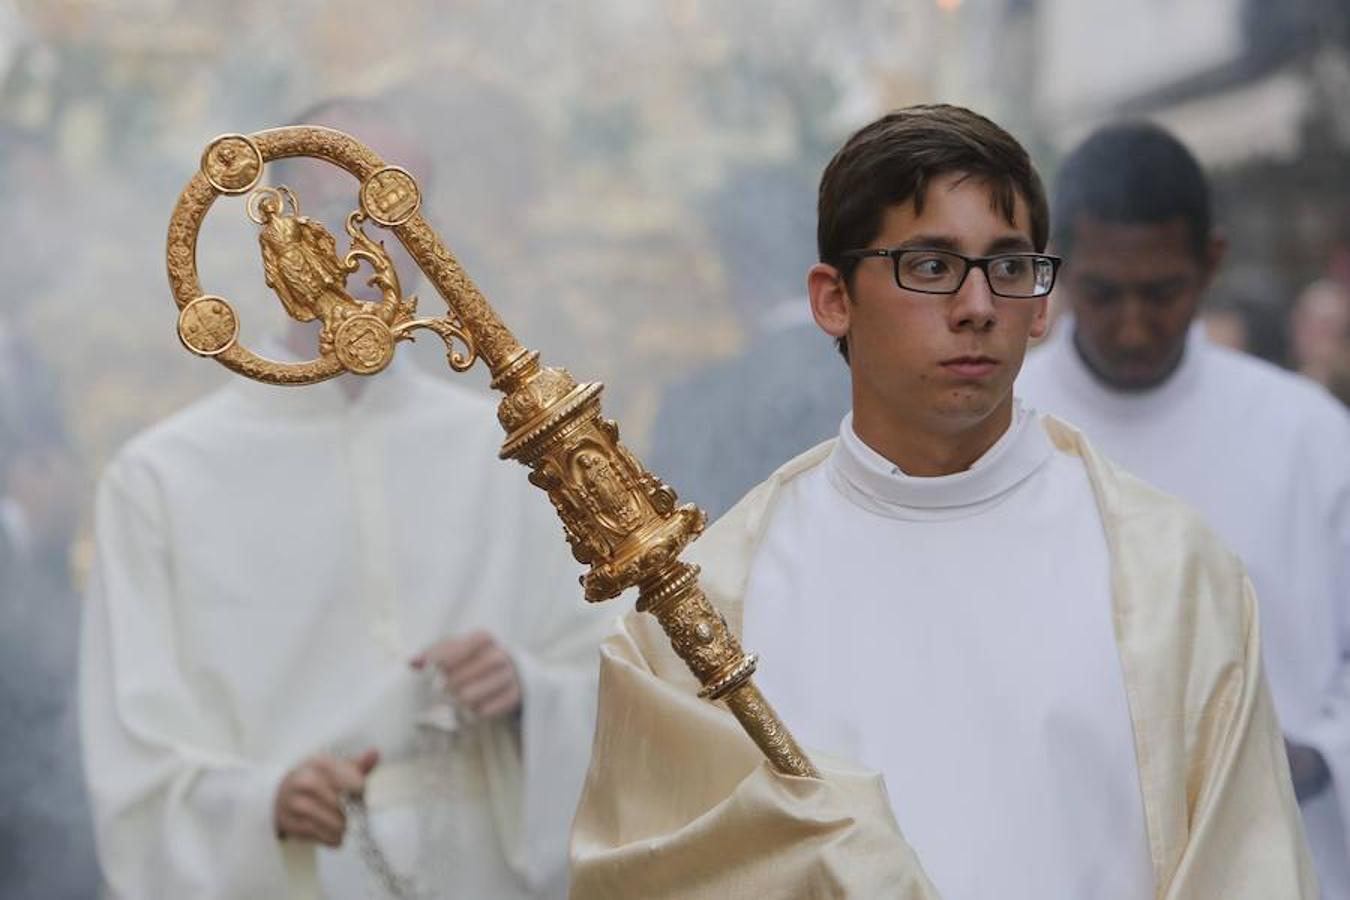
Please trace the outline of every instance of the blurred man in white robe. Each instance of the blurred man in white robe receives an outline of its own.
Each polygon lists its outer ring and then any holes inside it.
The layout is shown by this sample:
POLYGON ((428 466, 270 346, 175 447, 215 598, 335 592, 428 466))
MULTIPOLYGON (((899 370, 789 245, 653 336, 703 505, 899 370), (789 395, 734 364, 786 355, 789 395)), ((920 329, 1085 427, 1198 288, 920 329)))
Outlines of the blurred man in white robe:
MULTIPOLYGON (((81 717, 101 862, 114 896, 127 898, 444 897, 555 898, 565 895, 566 838, 582 779, 593 718, 596 643, 609 614, 584 604, 570 554, 547 500, 516 465, 496 459, 502 436, 491 399, 397 361, 379 376, 284 390, 240 379, 133 440, 110 465, 98 490, 97 549, 82 640, 81 717)), ((377 108, 345 100, 304 116, 348 131, 420 175, 426 163, 377 108)), ((334 195, 315 162, 284 169, 306 213, 323 216, 334 195)), ((297 329, 267 355, 314 356, 317 338, 297 329)), ((351 177, 333 170, 346 205, 355 203, 351 177)), ((402 255, 398 270, 408 286, 412 271, 402 255)))
POLYGON ((832 436, 848 407, 849 375, 828 343, 822 341, 802 292, 800 269, 812 260, 813 196, 809 180, 792 166, 738 167, 705 204, 707 225, 721 257, 729 302, 746 337, 737 356, 708 365, 666 389, 652 428, 651 451, 645 458, 652 468, 713 519, 720 517, 750 489, 773 472, 785 457, 807 449, 832 436))
POLYGON ((819 262, 807 274, 811 308, 819 328, 838 339, 852 376, 852 408, 837 438, 789 462, 741 501, 691 549, 708 596, 762 661, 756 678, 788 726, 822 765, 820 782, 768 772, 727 712, 693 699, 694 685, 652 621, 630 615, 602 651, 599 721, 590 772, 572 838, 576 897, 623 897, 626 884, 656 885, 643 896, 691 898, 826 897, 999 900, 1312 899, 1316 889, 1277 724, 1262 673, 1255 602, 1240 565, 1190 510, 1119 471, 1071 428, 1016 403, 1012 389, 1029 339, 1043 333, 1058 260, 1044 254, 1049 228, 1046 195, 1023 147, 994 123, 960 107, 928 106, 894 111, 852 136, 824 171, 819 195, 819 262), (885 776, 882 782, 831 761, 849 759, 885 776))
POLYGON ((1274 700, 1287 737, 1290 766, 1326 898, 1350 898, 1350 870, 1345 827, 1350 811, 1350 416, 1317 384, 1271 365, 1207 342, 1193 319, 1224 254, 1224 242, 1213 229, 1207 183, 1197 161, 1176 139, 1151 123, 1109 126, 1085 140, 1061 168, 1055 204, 1056 248, 1066 257, 1061 289, 1069 311, 1043 349, 1030 358, 1017 388, 1026 400, 1073 423, 1129 471, 1194 505, 1241 558, 1261 598, 1264 655, 1274 700))

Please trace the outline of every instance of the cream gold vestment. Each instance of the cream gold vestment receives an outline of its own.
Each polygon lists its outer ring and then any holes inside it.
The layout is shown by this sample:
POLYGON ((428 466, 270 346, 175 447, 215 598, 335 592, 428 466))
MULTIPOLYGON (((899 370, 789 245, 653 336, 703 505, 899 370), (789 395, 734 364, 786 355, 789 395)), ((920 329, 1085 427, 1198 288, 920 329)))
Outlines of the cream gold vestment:
MULTIPOLYGON (((1191 510, 1111 466, 1069 427, 1048 418, 1044 424, 1058 452, 1081 458, 1099 505, 1112 561, 1113 616, 1133 731, 1150 857, 1159 898, 1315 898, 1318 893, 1291 788, 1281 736, 1261 670, 1255 599, 1240 566, 1191 510)), ((824 762, 825 782, 808 782, 775 774, 763 764, 726 712, 694 699, 696 687, 653 623, 632 615, 603 648, 600 710, 591 767, 573 835, 573 896, 677 898, 938 897, 892 818, 880 778, 824 762)), ((831 442, 787 464, 724 517, 690 553, 703 568, 704 589, 739 634, 747 576, 781 486, 827 458, 831 442)), ((915 735, 914 740, 941 740, 941 735, 915 735)), ((792 661, 764 660, 765 667, 792 661)))

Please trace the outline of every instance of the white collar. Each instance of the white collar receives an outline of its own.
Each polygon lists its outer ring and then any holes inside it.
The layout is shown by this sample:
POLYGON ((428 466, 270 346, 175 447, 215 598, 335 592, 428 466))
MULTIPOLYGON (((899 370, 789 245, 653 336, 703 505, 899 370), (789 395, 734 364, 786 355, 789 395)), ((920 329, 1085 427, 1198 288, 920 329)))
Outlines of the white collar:
POLYGON ((851 411, 840 426, 840 438, 826 464, 829 481, 850 501, 871 512, 893 518, 928 519, 960 518, 978 513, 1002 501, 1049 459, 1054 449, 1035 412, 1016 403, 1010 428, 968 469, 951 475, 932 477, 911 476, 863 442, 854 431, 851 411))

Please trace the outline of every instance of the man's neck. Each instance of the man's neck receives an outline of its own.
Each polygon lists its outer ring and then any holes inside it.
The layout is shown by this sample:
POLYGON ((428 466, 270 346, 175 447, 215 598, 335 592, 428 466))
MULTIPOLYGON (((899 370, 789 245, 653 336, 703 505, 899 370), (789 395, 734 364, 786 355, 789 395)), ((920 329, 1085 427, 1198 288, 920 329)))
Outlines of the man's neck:
POLYGON ((1324 385, 1330 382, 1332 375, 1332 367, 1330 363, 1319 361, 1309 361, 1300 366, 1298 370, 1300 374, 1312 380, 1324 385))
POLYGON ((875 414, 855 403, 853 415, 853 428, 858 437, 869 447, 898 467, 905 474, 917 477, 936 477, 954 474, 968 469, 978 460, 1006 433, 1012 422, 1013 403, 1011 396, 989 416, 968 428, 953 430, 929 429, 875 414))

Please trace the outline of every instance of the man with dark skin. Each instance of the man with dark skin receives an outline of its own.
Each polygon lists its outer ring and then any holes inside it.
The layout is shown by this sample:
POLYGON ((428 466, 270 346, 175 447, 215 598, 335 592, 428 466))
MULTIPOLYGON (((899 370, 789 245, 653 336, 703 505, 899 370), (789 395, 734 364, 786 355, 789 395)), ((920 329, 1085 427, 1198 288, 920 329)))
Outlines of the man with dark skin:
POLYGON ((1091 136, 1065 160, 1055 194, 1053 247, 1066 259, 1058 287, 1067 312, 1042 352, 1030 357, 1017 386, 1020 394, 1039 408, 1068 419, 1131 472, 1195 505, 1244 561, 1263 604, 1264 648, 1276 705, 1285 730, 1290 769, 1327 897, 1350 896, 1344 817, 1350 795, 1339 783, 1350 775, 1350 701, 1341 685, 1350 682, 1350 639, 1343 637, 1350 608, 1350 426, 1343 411, 1315 385, 1259 360, 1209 344, 1193 323, 1229 247, 1212 222, 1208 185, 1197 162, 1179 141, 1155 125, 1113 125, 1091 136))
POLYGON ((1163 383, 1180 365, 1190 325, 1225 253, 1226 241, 1213 232, 1199 242, 1191 237, 1189 223, 1178 218, 1157 224, 1119 223, 1084 214, 1074 223, 1075 251, 1063 273, 1063 286, 1073 300, 1075 316, 1074 346, 1095 376, 1106 385, 1126 391, 1148 390, 1163 383))

